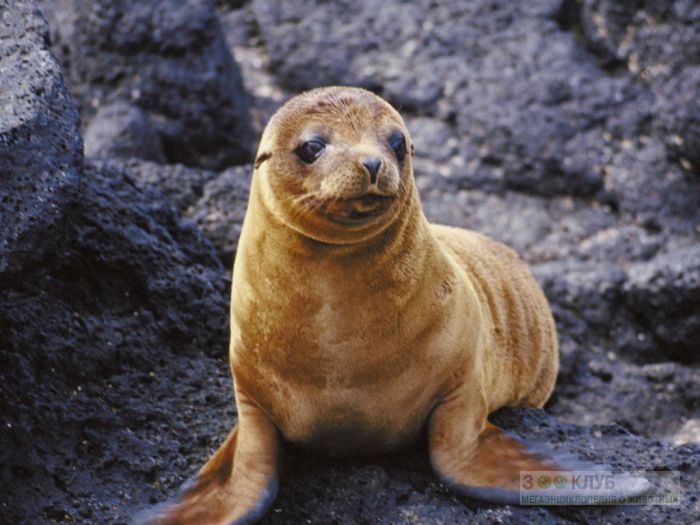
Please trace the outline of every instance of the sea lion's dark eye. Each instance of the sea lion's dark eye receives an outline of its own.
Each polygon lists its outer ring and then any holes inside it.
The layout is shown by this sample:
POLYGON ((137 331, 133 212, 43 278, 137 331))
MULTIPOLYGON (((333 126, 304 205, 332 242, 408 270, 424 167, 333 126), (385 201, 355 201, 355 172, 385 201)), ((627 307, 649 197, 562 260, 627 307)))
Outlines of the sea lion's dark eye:
POLYGON ((393 133, 389 139, 389 143, 391 147, 394 151, 398 160, 403 161, 406 155, 407 151, 406 142, 405 138, 401 132, 398 131, 393 133))
POLYGON ((321 155, 325 148, 325 143, 320 139, 316 138, 305 142, 295 149, 294 152, 304 163, 311 164, 321 155))

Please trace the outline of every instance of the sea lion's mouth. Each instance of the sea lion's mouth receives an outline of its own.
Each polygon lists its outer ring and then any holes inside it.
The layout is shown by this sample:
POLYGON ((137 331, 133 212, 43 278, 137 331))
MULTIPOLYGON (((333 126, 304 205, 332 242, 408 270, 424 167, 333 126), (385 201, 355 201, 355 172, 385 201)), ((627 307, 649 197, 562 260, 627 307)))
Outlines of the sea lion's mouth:
POLYGON ((324 215, 333 222, 337 222, 343 224, 355 225, 373 220, 384 215, 397 197, 385 195, 368 194, 358 197, 336 200, 333 204, 326 209, 324 215))
POLYGON ((373 194, 368 194, 361 197, 348 199, 344 201, 357 208, 375 208, 380 205, 392 202, 395 198, 393 196, 373 194))

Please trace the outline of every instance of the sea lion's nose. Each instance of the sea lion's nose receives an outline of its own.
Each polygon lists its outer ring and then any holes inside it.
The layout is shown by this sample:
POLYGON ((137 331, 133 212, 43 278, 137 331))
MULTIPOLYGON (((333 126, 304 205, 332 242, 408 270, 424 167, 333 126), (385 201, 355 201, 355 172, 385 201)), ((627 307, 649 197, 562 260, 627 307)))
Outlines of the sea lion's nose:
POLYGON ((377 174, 381 165, 381 159, 377 158, 366 158, 362 160, 362 165, 366 168, 370 175, 371 184, 375 184, 377 180, 377 174))

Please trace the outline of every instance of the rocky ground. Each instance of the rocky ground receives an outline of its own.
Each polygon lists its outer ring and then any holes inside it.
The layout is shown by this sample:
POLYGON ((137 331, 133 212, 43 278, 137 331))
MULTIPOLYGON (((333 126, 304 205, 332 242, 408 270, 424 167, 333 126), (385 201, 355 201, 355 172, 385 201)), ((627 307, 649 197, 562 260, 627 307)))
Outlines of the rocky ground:
POLYGON ((614 467, 680 471, 684 497, 679 507, 537 508, 486 505, 452 494, 432 476, 423 447, 375 460, 326 461, 289 451, 283 468, 280 496, 264 523, 359 524, 476 523, 691 523, 700 521, 700 203, 700 7, 695 0, 617 2, 605 0, 537 0, 526 4, 503 0, 387 2, 131 0, 0 0, 0 483, 0 524, 125 523, 136 509, 165 498, 200 465, 229 429, 235 417, 226 359, 229 270, 246 204, 251 160, 257 137, 273 110, 295 92, 324 84, 356 84, 377 91, 402 111, 416 144, 416 175, 426 213, 431 220, 476 229, 512 245, 529 262, 552 303, 562 342, 562 369, 547 411, 505 409, 495 416, 501 425, 523 436, 614 467))

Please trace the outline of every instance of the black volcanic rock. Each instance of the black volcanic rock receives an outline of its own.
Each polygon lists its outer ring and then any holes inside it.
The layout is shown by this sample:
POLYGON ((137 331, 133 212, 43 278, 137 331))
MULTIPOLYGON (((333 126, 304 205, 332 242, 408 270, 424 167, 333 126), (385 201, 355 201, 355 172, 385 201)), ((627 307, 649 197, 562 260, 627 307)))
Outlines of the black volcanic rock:
POLYGON ((2 101, 0 108, 0 274, 17 272, 31 260, 36 261, 57 249, 61 239, 60 233, 71 212, 71 204, 78 185, 82 160, 82 140, 79 133, 79 118, 64 83, 60 69, 48 48, 48 25, 31 3, 24 2, 13 10, 4 5, 0 15, 0 62, 2 69, 0 76, 0 94, 2 101))
MULTIPOLYGON (((89 123, 99 108, 117 102, 132 104, 146 112, 159 138, 168 161, 209 168, 216 168, 251 161, 253 141, 248 97, 243 88, 238 66, 227 49, 212 2, 163 0, 155 2, 97 0, 61 0, 41 2, 51 24, 53 47, 65 69, 67 81, 84 121, 89 123)), ((119 127, 118 118, 113 125, 119 127)))
MULTIPOLYGON (((597 507, 567 506, 542 508, 489 505, 455 495, 433 477, 423 446, 410 451, 387 457, 369 460, 328 460, 288 454, 282 470, 280 493, 270 513, 260 523, 266 525, 301 523, 316 525, 335 523, 346 525, 378 523, 395 525, 449 523, 507 523, 517 524, 632 523, 655 524, 670 520, 680 523, 692 523, 697 515, 697 504, 688 496, 680 506, 607 506, 597 507)), ((616 469, 676 470, 680 473, 684 494, 693 495, 698 489, 698 479, 694 473, 700 465, 700 445, 688 445, 679 447, 635 436, 616 425, 584 428, 574 425, 559 423, 540 410, 508 408, 499 411, 491 417, 493 421, 527 440, 548 444, 559 451, 571 452, 582 458, 606 464, 616 469)))
MULTIPOLYGON (((0 470, 0 521, 7 523, 81 522, 124 523, 130 512, 129 493, 152 478, 153 458, 163 459, 180 445, 164 440, 163 430, 177 427, 180 416, 192 426, 199 416, 192 413, 203 385, 217 381, 216 372, 205 373, 200 370, 225 354, 228 324, 226 278, 212 245, 191 222, 184 221, 158 191, 138 188, 136 182, 117 172, 83 169, 78 119, 57 65, 48 49, 47 25, 32 3, 23 1, 1 6, 0 47, 3 71, 0 128, 1 189, 4 199, 0 277, 0 470), (157 397, 158 384, 167 379, 190 404, 176 407, 178 397, 157 397)), ((232 409, 230 397, 224 405, 232 409)))
POLYGON ((121 102, 116 102, 101 107, 92 118, 85 132, 85 153, 86 157, 109 158, 138 158, 163 163, 165 158, 161 142, 147 114, 138 107, 121 102))
POLYGON ((598 55, 610 64, 625 65, 631 72, 651 81, 672 76, 688 65, 700 61, 700 42, 697 31, 700 26, 700 6, 692 0, 674 0, 667 2, 656 2, 652 0, 639 0, 632 2, 617 2, 613 0, 582 0, 573 2, 564 2, 577 11, 571 15, 580 25, 585 43, 598 55))
POLYGON ((550 411, 563 419, 588 424, 604 421, 614 421, 637 433, 674 441, 683 425, 697 417, 700 410, 699 394, 700 376, 697 360, 700 353, 697 334, 698 312, 697 248, 685 246, 636 262, 615 262, 610 251, 607 260, 589 261, 557 260, 534 266, 533 272, 543 286, 550 301, 559 331, 561 346, 561 368, 555 393, 548 405, 550 411), (669 369, 670 373, 658 379, 653 370, 669 369))
POLYGON ((215 246, 226 268, 232 267, 247 205, 250 185, 250 179, 253 169, 252 165, 244 165, 223 171, 205 184, 200 198, 185 211, 186 215, 194 220, 215 246))
POLYGON ((677 0, 666 2, 643 0, 632 2, 618 2, 607 0, 585 0, 575 4, 573 18, 578 20, 580 32, 587 46, 608 66, 619 69, 625 68, 643 83, 650 86, 656 97, 654 112, 656 118, 655 127, 664 140, 670 153, 697 173, 700 172, 700 122, 698 101, 700 56, 700 5, 692 0, 677 0))
POLYGON ((114 157, 107 159, 88 159, 88 164, 96 170, 108 170, 130 179, 143 188, 153 188, 169 198, 176 208, 183 212, 199 200, 202 194, 205 184, 219 176, 215 171, 192 168, 179 164, 172 164, 164 165, 135 158, 118 158, 114 157))
MULTIPOLYGON (((669 154, 686 168, 691 168, 696 175, 700 175, 700 96, 700 58, 695 65, 687 67, 663 84, 659 89, 660 96, 655 109, 659 116, 659 121, 657 125, 659 133, 666 137, 665 142, 669 154)), ((700 33, 700 22, 696 31, 700 33)))
POLYGON ((700 362, 700 244, 662 254, 649 261, 636 264, 630 268, 630 278, 625 287, 625 293, 628 306, 640 319, 643 324, 649 327, 657 345, 666 350, 670 358, 682 362, 700 362))
POLYGON ((111 158, 106 160, 91 160, 90 164, 98 169, 108 169, 127 176, 145 188, 154 187, 169 197, 180 211, 186 216, 194 220, 202 231, 213 243, 226 269, 231 270, 247 204, 252 166, 246 165, 230 168, 220 173, 177 165, 161 165, 136 159, 111 158))

